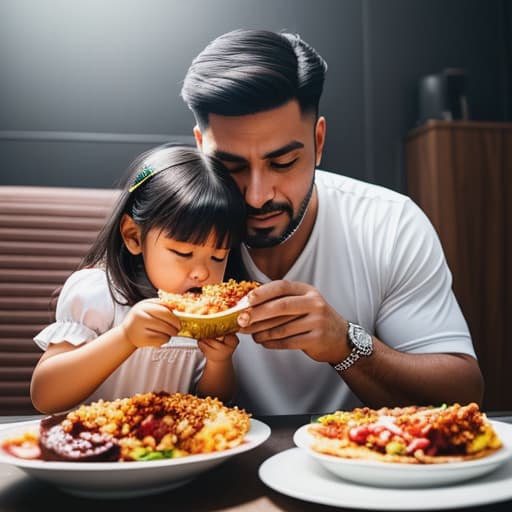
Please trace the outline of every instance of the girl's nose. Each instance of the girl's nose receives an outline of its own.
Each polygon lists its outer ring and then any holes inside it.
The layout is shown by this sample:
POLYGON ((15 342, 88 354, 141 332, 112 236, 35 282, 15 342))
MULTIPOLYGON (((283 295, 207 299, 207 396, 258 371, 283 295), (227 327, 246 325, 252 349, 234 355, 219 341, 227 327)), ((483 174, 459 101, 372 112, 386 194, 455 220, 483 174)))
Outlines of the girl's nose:
POLYGON ((198 265, 194 267, 190 273, 190 277, 195 281, 199 281, 200 282, 205 280, 209 277, 209 273, 208 268, 204 265, 198 265))

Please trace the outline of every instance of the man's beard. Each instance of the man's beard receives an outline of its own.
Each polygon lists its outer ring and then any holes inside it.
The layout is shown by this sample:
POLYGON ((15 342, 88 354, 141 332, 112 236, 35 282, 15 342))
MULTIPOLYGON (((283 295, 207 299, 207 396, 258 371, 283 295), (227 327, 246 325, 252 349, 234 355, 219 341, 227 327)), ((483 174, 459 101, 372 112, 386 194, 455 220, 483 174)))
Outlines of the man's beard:
POLYGON ((270 235, 272 228, 257 229, 254 235, 247 235, 244 242, 247 247, 251 249, 261 249, 274 247, 283 243, 290 239, 299 227, 304 218, 312 196, 314 188, 314 176, 307 193, 301 203, 296 216, 293 218, 293 208, 287 203, 275 203, 270 201, 264 204, 262 208, 258 209, 253 208, 247 205, 247 215, 262 215, 277 211, 287 213, 291 220, 286 228, 281 235, 275 236, 270 235))

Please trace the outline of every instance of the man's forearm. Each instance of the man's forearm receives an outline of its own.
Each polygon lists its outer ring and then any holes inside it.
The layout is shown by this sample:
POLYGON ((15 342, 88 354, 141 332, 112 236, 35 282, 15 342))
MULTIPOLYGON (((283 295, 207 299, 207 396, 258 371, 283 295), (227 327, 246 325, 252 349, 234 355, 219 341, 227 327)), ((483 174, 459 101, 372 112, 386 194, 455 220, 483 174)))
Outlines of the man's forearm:
POLYGON ((396 406, 411 404, 422 405, 438 405, 442 403, 464 403, 475 402, 481 405, 484 386, 482 375, 476 360, 470 356, 461 354, 408 354, 391 349, 378 340, 374 338, 374 353, 368 358, 362 358, 349 369, 339 373, 351 389, 366 405, 371 407, 396 406))

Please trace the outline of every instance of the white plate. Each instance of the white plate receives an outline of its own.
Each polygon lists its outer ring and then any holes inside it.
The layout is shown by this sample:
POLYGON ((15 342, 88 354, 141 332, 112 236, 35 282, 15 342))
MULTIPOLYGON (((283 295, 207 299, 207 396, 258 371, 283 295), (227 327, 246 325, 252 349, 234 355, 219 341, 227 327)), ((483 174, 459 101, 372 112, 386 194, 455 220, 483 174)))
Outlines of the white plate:
POLYGON ((287 496, 310 502, 337 507, 368 510, 399 511, 428 510, 441 510, 477 506, 512 499, 512 460, 510 459, 496 470, 480 478, 457 484, 430 488, 407 488, 401 489, 363 486, 340 478, 313 459, 302 448, 292 448, 275 455, 263 462, 259 469, 259 477, 267 486, 287 496))
MULTIPOLYGON (((253 449, 264 442, 269 437, 271 430, 265 423, 251 418, 250 429, 242 445, 223 451, 172 459, 149 461, 117 462, 61 462, 34 460, 26 460, 14 457, 0 450, 0 463, 6 463, 17 467, 29 475, 53 485, 69 493, 80 496, 102 498, 125 498, 153 494, 183 485, 195 477, 236 455, 253 449)), ((16 423, 0 430, 0 442, 7 438, 20 435, 32 429, 37 431, 40 421, 16 423)))
POLYGON ((310 458, 314 459, 328 470, 337 476, 364 485, 405 488, 412 487, 430 487, 446 485, 477 477, 493 471, 512 457, 512 425, 492 421, 494 428, 504 444, 503 448, 491 455, 478 459, 468 461, 436 464, 409 464, 350 459, 320 453, 309 448, 313 438, 307 431, 309 424, 301 426, 294 434, 294 443, 305 452, 310 458))

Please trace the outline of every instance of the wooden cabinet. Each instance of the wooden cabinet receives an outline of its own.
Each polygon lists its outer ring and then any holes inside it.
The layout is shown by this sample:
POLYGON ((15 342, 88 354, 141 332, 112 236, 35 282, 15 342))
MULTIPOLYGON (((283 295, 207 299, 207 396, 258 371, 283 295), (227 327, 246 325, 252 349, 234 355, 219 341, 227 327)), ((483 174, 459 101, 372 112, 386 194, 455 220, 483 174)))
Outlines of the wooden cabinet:
POLYGON ((486 383, 484 406, 487 410, 512 410, 512 338, 509 334, 508 320, 512 319, 512 124, 457 121, 430 121, 410 132, 406 141, 406 162, 409 194, 429 216, 440 237, 453 277, 453 288, 468 323, 486 383))

